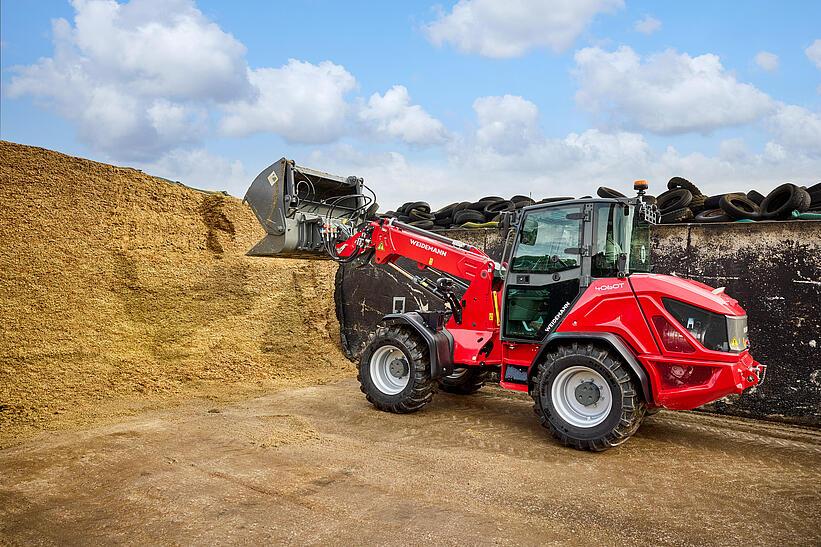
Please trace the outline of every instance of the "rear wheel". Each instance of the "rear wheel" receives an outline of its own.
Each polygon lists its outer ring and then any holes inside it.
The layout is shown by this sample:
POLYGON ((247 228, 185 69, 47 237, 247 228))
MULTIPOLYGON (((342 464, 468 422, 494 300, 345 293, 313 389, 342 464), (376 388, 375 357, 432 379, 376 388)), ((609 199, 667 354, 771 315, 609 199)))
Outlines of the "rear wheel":
POLYGON ((486 373, 478 367, 455 368, 453 374, 443 377, 439 381, 439 388, 443 391, 455 394, 459 394, 466 395, 475 393, 483 386, 486 380, 486 373))
POLYGON ((535 411, 544 427, 565 445, 584 450, 601 451, 622 444, 638 429, 645 414, 645 405, 640 396, 640 386, 619 358, 608 350, 591 345, 573 345, 561 347, 546 356, 540 364, 532 385, 531 394, 535 403, 535 411))
POLYGON ((428 350, 412 328, 401 326, 380 327, 373 333, 360 361, 358 378, 361 391, 365 394, 368 401, 380 410, 398 413, 409 413, 420 409, 431 401, 435 390, 435 382, 431 379, 428 350))

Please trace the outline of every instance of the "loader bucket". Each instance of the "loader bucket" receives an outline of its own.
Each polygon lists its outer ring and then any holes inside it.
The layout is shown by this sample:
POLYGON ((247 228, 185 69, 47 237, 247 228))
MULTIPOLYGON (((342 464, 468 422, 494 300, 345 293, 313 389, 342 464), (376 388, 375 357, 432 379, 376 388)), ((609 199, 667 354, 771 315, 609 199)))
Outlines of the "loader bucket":
POLYGON ((321 230, 325 224, 356 226, 375 210, 375 205, 370 198, 363 195, 363 180, 354 176, 345 178, 296 165, 293 160, 283 158, 262 171, 254 180, 245 195, 244 202, 248 203, 266 232, 266 236, 246 254, 254 256, 317 259, 329 258, 325 251, 321 230))

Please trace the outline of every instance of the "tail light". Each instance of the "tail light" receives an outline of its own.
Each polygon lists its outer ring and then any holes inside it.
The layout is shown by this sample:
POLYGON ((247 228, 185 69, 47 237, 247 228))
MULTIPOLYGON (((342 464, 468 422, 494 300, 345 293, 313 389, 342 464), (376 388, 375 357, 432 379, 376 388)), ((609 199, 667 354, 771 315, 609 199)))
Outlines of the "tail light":
POLYGON ((652 320, 662 343, 667 351, 686 353, 691 353, 695 352, 695 348, 691 345, 680 331, 666 318, 660 315, 655 315, 652 320))

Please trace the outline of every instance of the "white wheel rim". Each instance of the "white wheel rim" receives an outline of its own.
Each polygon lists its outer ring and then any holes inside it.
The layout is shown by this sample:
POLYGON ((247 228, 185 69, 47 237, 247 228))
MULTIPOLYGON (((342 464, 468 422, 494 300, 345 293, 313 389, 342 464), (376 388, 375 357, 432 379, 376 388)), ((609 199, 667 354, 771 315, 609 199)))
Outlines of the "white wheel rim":
POLYGON ((408 385, 410 377, 410 369, 408 361, 404 353, 397 347, 390 345, 384 345, 374 351, 370 359, 370 374, 372 382, 378 390, 387 395, 395 395, 399 393, 408 385))
POLYGON ((602 375, 590 368, 583 366, 573 366, 561 371, 556 377, 551 386, 551 399, 555 410, 562 419, 571 425, 582 428, 590 428, 601 424, 608 416, 612 408, 612 392, 609 384, 602 375))

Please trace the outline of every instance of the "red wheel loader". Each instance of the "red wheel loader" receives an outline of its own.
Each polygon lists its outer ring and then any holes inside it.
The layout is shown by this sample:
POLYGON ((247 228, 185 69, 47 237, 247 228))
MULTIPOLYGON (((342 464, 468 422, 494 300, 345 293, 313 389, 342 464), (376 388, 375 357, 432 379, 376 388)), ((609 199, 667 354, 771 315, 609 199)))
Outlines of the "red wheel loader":
POLYGON ((644 199, 645 181, 636 181, 637 198, 567 200, 529 206, 504 215, 500 224, 505 244, 501 264, 472 245, 377 215, 375 197, 358 177, 339 177, 302 167, 284 158, 261 172, 244 196, 268 234, 248 255, 335 259, 339 263, 372 264, 393 269, 441 304, 439 310, 386 314, 361 353, 358 378, 367 400, 380 410, 398 413, 416 412, 431 402, 438 389, 467 395, 480 389, 489 372, 498 371, 501 387, 530 393, 539 420, 559 441, 574 448, 601 451, 622 444, 636 432, 646 414, 657 409, 691 409, 733 393, 740 393, 762 382, 766 368, 750 355, 745 311, 724 290, 677 277, 650 273, 650 225, 657 221, 658 210, 644 199), (396 264, 401 257, 416 264, 409 271, 396 264))

